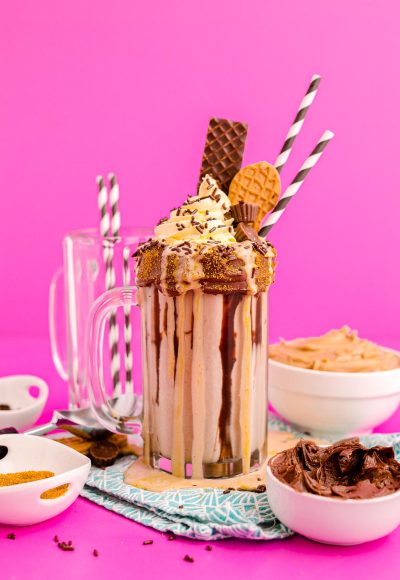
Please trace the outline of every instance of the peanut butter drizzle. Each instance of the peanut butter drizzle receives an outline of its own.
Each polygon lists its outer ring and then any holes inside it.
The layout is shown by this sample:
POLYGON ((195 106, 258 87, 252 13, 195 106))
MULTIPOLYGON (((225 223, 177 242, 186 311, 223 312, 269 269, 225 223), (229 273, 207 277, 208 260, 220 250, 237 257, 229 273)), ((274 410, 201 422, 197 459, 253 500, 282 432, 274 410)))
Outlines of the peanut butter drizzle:
POLYGON ((282 363, 307 369, 337 372, 372 372, 390 370, 400 367, 400 358, 395 354, 367 340, 359 338, 357 331, 352 330, 347 325, 338 330, 332 330, 320 337, 302 338, 289 341, 281 339, 279 344, 270 345, 269 354, 270 358, 282 363))
POLYGON ((174 420, 173 439, 172 462, 172 467, 173 475, 177 477, 185 477, 185 452, 184 445, 183 422, 184 390, 185 356, 185 337, 184 333, 185 327, 185 305, 184 303, 185 295, 176 298, 177 316, 177 330, 178 346, 174 398, 174 420))
POLYGON ((191 389, 192 393, 193 425, 192 462, 192 477, 198 479, 203 477, 204 439, 205 441, 205 420, 206 406, 205 402, 204 359, 203 333, 204 299, 202 292, 199 290, 194 291, 193 303, 192 334, 193 345, 192 350, 192 382, 191 389))
POLYGON ((243 310, 244 338, 242 370, 241 393, 241 397, 240 420, 242 436, 242 469, 244 474, 249 473, 250 469, 251 445, 251 408, 252 386, 252 347, 251 324, 251 297, 247 295, 244 299, 243 310))

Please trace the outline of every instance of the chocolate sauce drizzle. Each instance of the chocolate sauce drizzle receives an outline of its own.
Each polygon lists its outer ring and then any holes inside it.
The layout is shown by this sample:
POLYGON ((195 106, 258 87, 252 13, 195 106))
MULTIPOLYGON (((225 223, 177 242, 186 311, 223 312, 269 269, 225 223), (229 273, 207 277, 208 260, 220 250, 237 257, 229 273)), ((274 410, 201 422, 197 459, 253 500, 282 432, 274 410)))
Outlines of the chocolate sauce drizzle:
POLYGON ((177 320, 178 316, 177 311, 177 302, 175 297, 173 298, 174 308, 174 335, 173 339, 174 349, 174 384, 175 386, 176 371, 178 355, 179 345, 179 338, 177 332, 177 320))
POLYGON ((231 398, 232 392, 232 372, 234 364, 236 361, 236 334, 234 331, 234 319, 236 310, 242 299, 242 294, 237 294, 223 295, 223 312, 221 333, 220 348, 222 368, 222 402, 219 420, 219 430, 221 446, 220 460, 227 459, 232 457, 232 449, 229 430, 231 409, 232 402, 231 398))
POLYGON ((159 389, 160 385, 159 376, 160 354, 161 335, 160 330, 160 314, 159 293, 156 288, 154 291, 154 298, 153 307, 154 311, 153 322, 154 326, 153 328, 155 348, 156 350, 156 376, 157 380, 156 391, 156 403, 159 404, 159 389))

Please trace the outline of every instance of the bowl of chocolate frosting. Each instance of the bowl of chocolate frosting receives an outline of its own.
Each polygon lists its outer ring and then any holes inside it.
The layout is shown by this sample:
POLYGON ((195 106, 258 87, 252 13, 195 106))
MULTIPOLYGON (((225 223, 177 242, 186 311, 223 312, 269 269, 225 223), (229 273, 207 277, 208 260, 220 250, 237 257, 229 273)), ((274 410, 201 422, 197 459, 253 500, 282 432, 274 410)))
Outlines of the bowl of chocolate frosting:
POLYGON ((359 337, 357 332, 346 326, 337 330, 332 330, 319 337, 303 338, 287 341, 281 339, 279 343, 271 345, 269 351, 269 395, 271 404, 279 414, 301 430, 307 432, 316 437, 328 436, 333 439, 368 432, 389 418, 396 410, 400 402, 400 353, 373 343, 359 337))
POLYGON ((318 542, 346 545, 360 544, 380 538, 392 532, 400 523, 400 463, 397 461, 392 447, 376 446, 368 448, 361 444, 357 437, 340 441, 330 446, 320 446, 311 441, 301 440, 292 448, 281 452, 270 459, 267 468, 267 489, 270 506, 277 517, 292 530, 318 542))

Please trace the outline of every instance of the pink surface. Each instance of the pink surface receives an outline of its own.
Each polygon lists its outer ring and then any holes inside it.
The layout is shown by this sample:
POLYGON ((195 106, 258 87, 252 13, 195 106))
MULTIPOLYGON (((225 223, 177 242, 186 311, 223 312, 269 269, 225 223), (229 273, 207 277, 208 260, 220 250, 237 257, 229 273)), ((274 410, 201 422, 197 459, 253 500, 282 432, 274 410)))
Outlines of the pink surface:
MULTIPOLYGON (((360 546, 344 548, 317 544, 298 536, 281 541, 259 542, 228 540, 211 543, 213 549, 210 553, 205 550, 207 543, 181 539, 169 542, 165 535, 130 521, 79 498, 71 508, 59 516, 45 523, 25 528, 0 527, 0 578, 6 580, 42 580, 48 578, 62 580, 94 578, 98 580, 112 578, 123 580, 155 578, 172 579, 239 579, 268 578, 272 580, 299 578, 321 580, 322 570, 324 579, 378 578, 382 580, 393 579, 400 565, 400 528, 386 538, 360 546), (61 552, 52 541, 55 534, 62 540, 72 540, 76 547, 76 552, 61 552), (183 561, 186 553, 196 559, 192 564, 183 561), (6 539, 6 535, 14 531, 17 537, 15 541, 6 539), (142 541, 152 539, 153 545, 143 546, 142 541), (101 555, 97 558, 93 557, 92 552, 95 547, 101 555)), ((66 404, 66 388, 53 369, 46 340, 4 341, 0 341, 0 376, 20 372, 37 373, 49 382, 51 393, 43 420, 50 418, 52 409, 66 404)), ((388 432, 399 428, 400 410, 378 430, 388 432)), ((400 348, 400 341, 391 345, 400 348)))
POLYGON ((116 170, 122 186, 121 204, 125 225, 152 224, 195 189, 208 119, 215 115, 247 121, 250 126, 245 161, 274 160, 313 72, 324 76, 320 90, 282 179, 286 186, 325 129, 336 131, 336 137, 272 236, 279 252, 280 264, 271 304, 272 336, 316 333, 347 322, 372 338, 398 337, 400 269, 394 267, 400 242, 398 185, 399 177, 398 153, 400 82, 397 74, 400 39, 398 32, 400 5, 396 0, 386 0, 384 4, 370 0, 282 0, 278 2, 225 0, 146 2, 92 0, 5 2, 0 21, 0 79, 0 172, 2 183, 2 223, 0 334, 4 336, 45 336, 47 332, 47 292, 50 276, 61 260, 60 240, 67 230, 99 224, 94 176, 116 170))

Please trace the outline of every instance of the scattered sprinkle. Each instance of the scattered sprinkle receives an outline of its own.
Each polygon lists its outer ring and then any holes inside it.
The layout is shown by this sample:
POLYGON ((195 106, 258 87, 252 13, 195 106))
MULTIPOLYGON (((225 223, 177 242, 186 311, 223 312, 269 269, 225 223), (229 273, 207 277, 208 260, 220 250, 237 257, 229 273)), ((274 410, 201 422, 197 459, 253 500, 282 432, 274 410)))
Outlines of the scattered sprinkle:
POLYGON ((179 505, 178 508, 179 509, 183 509, 184 506, 183 505, 179 505))
POLYGON ((53 539, 53 542, 58 543, 59 541, 58 535, 55 535, 53 539))
POLYGON ((7 539, 14 540, 16 539, 16 537, 15 533, 10 533, 8 534, 7 535, 7 539))
POLYGON ((72 542, 59 542, 57 545, 59 549, 60 549, 63 551, 74 551, 75 548, 72 546, 72 542))
POLYGON ((182 559, 187 562, 192 563, 194 562, 194 558, 188 555, 184 555, 186 556, 182 559))
POLYGON ((229 494, 230 493, 230 489, 225 489, 223 492, 223 494, 229 494))
POLYGON ((144 542, 143 540, 143 545, 151 545, 153 544, 153 540, 145 540, 144 542))
POLYGON ((207 545, 205 548, 206 551, 212 551, 213 548, 211 547, 213 546, 207 545))
POLYGON ((169 534, 167 538, 168 541, 172 541, 176 539, 176 536, 173 534, 169 534))
POLYGON ((99 553, 97 549, 94 549, 92 553, 94 557, 98 557, 99 555, 99 553))

